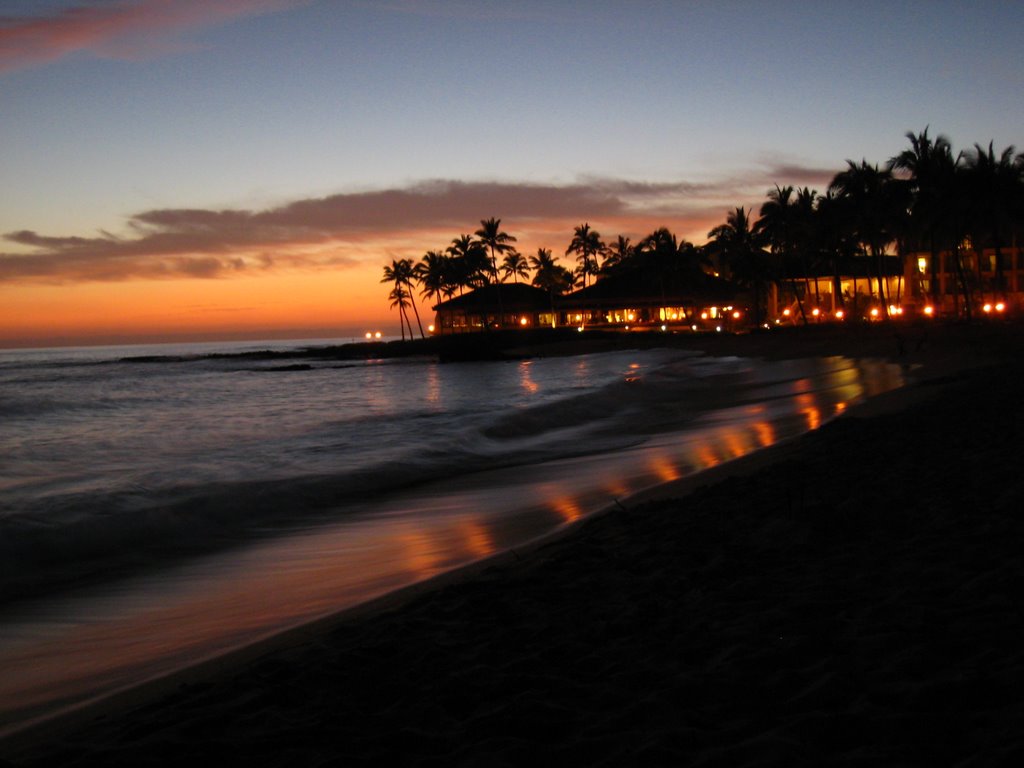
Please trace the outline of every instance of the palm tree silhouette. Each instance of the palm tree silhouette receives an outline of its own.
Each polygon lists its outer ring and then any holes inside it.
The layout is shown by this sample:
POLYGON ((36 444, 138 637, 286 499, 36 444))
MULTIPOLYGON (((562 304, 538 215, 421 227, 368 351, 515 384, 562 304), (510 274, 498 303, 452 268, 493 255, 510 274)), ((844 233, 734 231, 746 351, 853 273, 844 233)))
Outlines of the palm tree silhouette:
POLYGON ((763 321, 762 298, 765 295, 770 276, 769 264, 762 245, 762 239, 752 226, 749 215, 744 207, 738 207, 727 215, 726 222, 710 230, 707 236, 709 240, 708 247, 711 253, 715 254, 721 266, 728 270, 730 278, 740 285, 752 288, 754 292, 754 325, 760 329, 763 321))
POLYGON ((473 239, 471 235, 463 234, 453 239, 446 251, 451 258, 454 277, 453 282, 457 287, 461 295, 465 288, 480 288, 489 283, 490 273, 487 255, 482 244, 473 239))
POLYGON ((634 256, 636 250, 629 238, 619 234, 615 243, 605 249, 605 257, 601 265, 600 270, 600 274, 607 274, 617 266, 627 261, 634 256))
POLYGON ((404 342, 405 338, 405 326, 409 325, 409 339, 413 340, 413 330, 408 317, 407 309, 409 305, 408 294, 405 289, 400 284, 396 284, 389 294, 390 304, 391 308, 398 308, 400 317, 401 340, 404 342))
POLYGON ((877 281, 878 297, 885 318, 889 318, 889 303, 887 299, 883 277, 885 272, 883 262, 886 246, 895 239, 894 226, 897 210, 895 188, 891 183, 893 179, 891 171, 868 163, 863 159, 860 164, 847 160, 847 169, 835 176, 830 186, 838 195, 849 200, 857 239, 864 251, 872 260, 877 281))
MULTIPOLYGON (((392 282, 396 287, 402 287, 405 292, 406 306, 412 305, 420 331, 421 338, 425 338, 417 307, 412 295, 413 291, 412 281, 416 276, 414 262, 410 259, 393 259, 391 266, 384 266, 384 276, 381 282, 392 282)), ((410 324, 410 338, 414 337, 410 324)))
POLYGON ((802 324, 807 325, 806 312, 795 275, 797 271, 797 256, 801 232, 801 213, 793 196, 794 190, 792 186, 776 187, 768 193, 768 200, 760 207, 760 217, 753 229, 769 246, 779 269, 779 277, 784 274, 788 275, 792 291, 797 302, 802 324))
POLYGON ((817 197, 815 209, 817 245, 823 258, 829 262, 832 275, 833 310, 838 309, 845 310, 845 304, 842 292, 841 271, 851 260, 856 249, 848 201, 836 196, 833 190, 828 190, 825 194, 817 197))
MULTIPOLYGON (((422 287, 421 296, 428 296, 434 305, 440 302, 440 297, 448 289, 451 271, 449 259, 445 254, 438 251, 427 251, 416 266, 413 274, 422 287)), ((441 328, 437 327, 438 333, 441 333, 441 328)))
POLYGON ((1020 168, 1014 156, 1015 148, 1009 145, 997 158, 991 141, 986 150, 978 144, 974 144, 974 150, 965 153, 964 179, 969 202, 968 216, 980 275, 983 248, 988 246, 993 248, 995 259, 995 283, 993 287, 993 294, 1005 295, 1005 281, 1002 251, 1013 228, 1013 216, 1021 201, 1021 179, 1020 168))
POLYGON ((505 255, 502 264, 503 277, 507 280, 510 276, 515 284, 518 282, 518 278, 521 277, 525 280, 529 277, 529 272, 527 259, 512 247, 505 255))
POLYGON ((565 252, 567 256, 572 253, 577 254, 577 261, 579 265, 576 271, 581 279, 583 287, 586 287, 588 276, 595 275, 598 271, 597 257, 605 252, 605 245, 601 240, 598 232, 591 229, 589 223, 585 223, 574 228, 574 235, 565 252))
MULTIPOLYGON (((486 220, 481 220, 481 228, 477 230, 475 234, 479 240, 490 252, 493 281, 496 286, 499 282, 497 267, 497 254, 504 254, 513 248, 512 243, 516 242, 516 238, 508 234, 500 229, 501 220, 493 217, 486 220)), ((504 325, 504 316, 501 289, 496 287, 498 302, 498 326, 504 325)))
MULTIPOLYGON (((963 173, 962 154, 953 155, 949 139, 940 134, 933 139, 926 128, 919 134, 905 133, 911 147, 892 158, 888 164, 890 170, 908 173, 910 221, 910 233, 930 252, 929 271, 929 291, 933 302, 939 302, 939 254, 945 250, 951 254, 956 274, 956 281, 966 298, 971 294, 961 258, 961 249, 966 227, 966 204, 963 173)), ((970 313, 970 299, 966 304, 970 313)))
MULTIPOLYGON (((466 288, 476 290, 485 288, 490 282, 491 272, 489 260, 484 246, 470 235, 464 234, 453 239, 447 249, 449 257, 450 286, 452 291, 457 288, 461 297, 466 288)), ((479 315, 482 329, 488 330, 487 309, 483 302, 479 302, 479 315)))
MULTIPOLYGON (((530 264, 534 271, 533 285, 548 291, 552 316, 554 319, 554 296, 556 292, 560 294, 572 286, 573 281, 572 274, 566 269, 557 263, 557 257, 553 257, 550 249, 542 248, 537 249, 537 254, 529 258, 530 264)), ((553 318, 552 327, 556 324, 553 318)))
POLYGON ((957 193, 955 188, 959 156, 954 160, 950 140, 941 134, 931 139, 927 126, 919 135, 909 132, 905 134, 911 145, 888 161, 887 167, 892 171, 902 171, 909 174, 911 200, 910 204, 912 228, 918 240, 925 242, 931 256, 929 266, 929 291, 934 302, 938 302, 940 286, 939 275, 940 251, 954 247, 954 243, 946 242, 951 222, 959 217, 955 213, 957 193))

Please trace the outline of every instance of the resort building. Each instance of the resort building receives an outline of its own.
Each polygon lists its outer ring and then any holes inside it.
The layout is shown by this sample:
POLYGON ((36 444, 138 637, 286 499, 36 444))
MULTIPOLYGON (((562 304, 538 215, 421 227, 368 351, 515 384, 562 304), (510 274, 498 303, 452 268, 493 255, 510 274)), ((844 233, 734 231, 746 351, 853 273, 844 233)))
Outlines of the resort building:
MULTIPOLYGON (((862 257, 848 260, 837 275, 821 267, 806 272, 794 270, 784 273, 772 283, 768 292, 767 318, 780 322, 801 323, 805 317, 810 321, 850 318, 871 318, 873 309, 879 309, 878 290, 878 266, 873 259, 862 257)), ((896 307, 905 304, 908 283, 902 271, 898 257, 883 257, 881 265, 881 282, 888 302, 896 307)))
POLYGON ((968 242, 960 253, 962 280, 958 275, 954 254, 949 251, 939 252, 936 257, 927 252, 918 252, 907 257, 904 264, 906 280, 909 287, 906 302, 918 308, 932 306, 936 313, 953 314, 967 301, 963 286, 965 282, 973 310, 1007 312, 1024 310, 1024 251, 1016 246, 1004 248, 997 254, 995 249, 983 249, 980 254, 971 249, 968 242))
MULTIPOLYGON (((795 324, 847 320, 876 320, 888 316, 956 315, 968 301, 961 283, 966 283, 974 316, 1024 311, 1024 251, 1012 246, 997 253, 988 248, 979 255, 967 247, 961 252, 962 280, 951 252, 939 252, 934 271, 930 252, 884 257, 880 265, 866 257, 849 259, 836 276, 827 267, 784 273, 767 285, 763 303, 764 321, 771 324, 795 324), (879 300, 879 266, 886 307, 879 300)), ((522 283, 483 287, 436 305, 435 334, 459 333, 483 330, 485 321, 489 328, 573 327, 630 330, 744 330, 754 322, 752 293, 708 274, 676 277, 633 271, 605 276, 589 286, 561 297, 522 283)))
POLYGON ((650 276, 637 271, 602 278, 592 285, 556 299, 562 324, 580 327, 609 327, 633 330, 669 327, 696 330, 734 329, 748 322, 749 299, 726 281, 707 275, 692 276, 686 280, 650 276))
POLYGON ((521 328, 554 327, 557 323, 557 314, 553 307, 553 299, 547 291, 524 284, 502 284, 481 287, 432 307, 436 313, 434 334, 461 333, 479 331, 489 328, 521 328))
MULTIPOLYGON (((895 256, 885 256, 882 266, 882 283, 890 314, 914 316, 955 315, 963 311, 968 299, 974 315, 1008 313, 1024 310, 1024 252, 1016 246, 1004 249, 997 255, 994 249, 985 249, 980 255, 966 246, 960 253, 962 279, 958 274, 954 255, 948 251, 939 252, 935 257, 926 251, 908 254, 901 260, 895 256)), ((817 271, 810 274, 794 273, 785 275, 770 287, 767 316, 781 322, 802 322, 801 312, 811 320, 852 318, 873 319, 884 313, 878 295, 878 277, 874 262, 866 257, 849 260, 839 277, 817 271)))
POLYGON ((505 284, 486 286, 436 305, 435 333, 442 334, 481 331, 486 323, 488 328, 526 328, 549 327, 612 328, 624 330, 683 328, 694 330, 731 330, 743 327, 748 321, 749 300, 726 281, 709 276, 689 280, 685 287, 677 280, 651 280, 637 273, 604 277, 590 286, 563 296, 552 295, 541 289, 522 284, 505 284))

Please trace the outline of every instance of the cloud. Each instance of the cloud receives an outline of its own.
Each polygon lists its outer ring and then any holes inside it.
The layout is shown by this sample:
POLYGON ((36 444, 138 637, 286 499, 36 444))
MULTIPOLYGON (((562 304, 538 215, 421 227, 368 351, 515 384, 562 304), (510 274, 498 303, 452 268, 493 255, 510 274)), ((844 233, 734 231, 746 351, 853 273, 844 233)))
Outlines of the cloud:
POLYGON ((663 225, 697 242, 735 206, 751 199, 734 180, 711 183, 674 182, 652 183, 596 177, 563 184, 430 180, 392 189, 352 192, 294 201, 266 210, 173 208, 144 211, 130 217, 124 235, 102 232, 93 237, 44 235, 28 229, 9 233, 3 238, 20 247, 19 252, 0 253, 0 281, 66 282, 191 277, 208 279, 288 269, 334 269, 387 260, 391 255, 414 255, 443 246, 458 234, 474 232, 482 218, 501 217, 504 229, 518 236, 524 250, 541 245, 559 250, 561 238, 567 243, 574 225, 587 221, 611 238, 620 232, 637 238, 663 225))
POLYGON ((765 182, 771 186, 777 184, 784 186, 789 184, 800 187, 807 186, 821 190, 827 189, 834 176, 843 168, 835 167, 828 168, 803 165, 796 161, 773 154, 763 155, 763 169, 762 176, 765 182))
POLYGON ((307 0, 136 0, 124 0, 114 3, 80 3, 69 8, 35 16, 0 16, 0 73, 53 62, 73 53, 85 52, 101 58, 130 59, 147 58, 191 47, 178 36, 190 30, 225 23, 237 18, 281 10, 305 4, 307 0))

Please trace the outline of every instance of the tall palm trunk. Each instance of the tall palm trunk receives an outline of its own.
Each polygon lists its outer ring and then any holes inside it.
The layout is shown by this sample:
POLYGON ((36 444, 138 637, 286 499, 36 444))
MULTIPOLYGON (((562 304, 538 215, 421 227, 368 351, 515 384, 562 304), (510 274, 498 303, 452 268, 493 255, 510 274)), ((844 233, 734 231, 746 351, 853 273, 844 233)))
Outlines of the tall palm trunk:
MULTIPOLYGON (((413 293, 413 288, 410 281, 406 283, 409 290, 409 294, 410 302, 412 306, 417 320, 417 324, 420 330, 421 338, 425 338, 425 336, 413 293)), ((410 322, 410 339, 415 338, 412 329, 410 322)))

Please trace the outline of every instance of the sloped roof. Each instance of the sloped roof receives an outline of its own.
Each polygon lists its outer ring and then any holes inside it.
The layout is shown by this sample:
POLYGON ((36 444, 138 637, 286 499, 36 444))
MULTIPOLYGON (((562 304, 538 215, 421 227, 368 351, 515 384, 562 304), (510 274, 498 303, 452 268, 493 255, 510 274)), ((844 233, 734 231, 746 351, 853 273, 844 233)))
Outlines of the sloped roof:
POLYGON ((547 291, 521 283, 490 285, 473 290, 465 294, 441 303, 433 307, 434 311, 446 311, 461 310, 470 312, 496 309, 499 305, 499 295, 501 308, 506 312, 534 312, 549 311, 551 302, 547 291))
POLYGON ((708 275, 686 276, 668 275, 662 276, 639 270, 632 271, 607 276, 598 280, 592 285, 562 297, 557 302, 563 306, 578 306, 639 303, 652 304, 679 304, 729 301, 737 296, 737 289, 725 280, 708 275))

